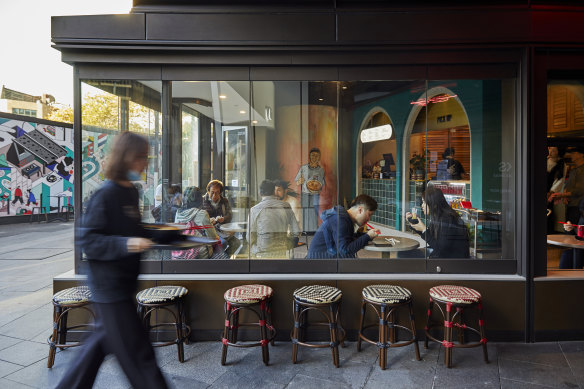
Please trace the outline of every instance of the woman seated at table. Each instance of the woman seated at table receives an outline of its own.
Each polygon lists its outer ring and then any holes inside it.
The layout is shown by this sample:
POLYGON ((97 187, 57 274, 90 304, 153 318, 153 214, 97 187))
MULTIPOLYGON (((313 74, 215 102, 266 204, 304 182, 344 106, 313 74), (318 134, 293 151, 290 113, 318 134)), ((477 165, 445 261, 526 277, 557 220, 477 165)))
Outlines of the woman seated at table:
MULTIPOLYGON (((219 241, 219 237, 215 229, 211 223, 208 213, 204 210, 200 208, 203 201, 203 192, 197 187, 193 186, 185 189, 182 199, 182 206, 177 210, 175 218, 175 223, 187 224, 187 234, 194 236, 211 238, 219 241)), ((218 243, 217 245, 204 245, 187 250, 175 251, 172 252, 173 259, 198 259, 217 258, 221 256, 221 247, 218 243)))
MULTIPOLYGON (((418 223, 413 223, 412 215, 409 211, 406 215, 411 227, 425 240, 428 245, 429 258, 469 258, 469 234, 466 226, 457 212, 451 208, 445 199, 441 190, 433 187, 429 187, 422 194, 422 209, 428 218, 429 222, 428 227, 417 217, 418 223)), ((414 250, 411 252, 404 252, 406 257, 423 257, 420 250, 414 250)), ((404 257, 404 255, 399 255, 399 257, 404 257)))

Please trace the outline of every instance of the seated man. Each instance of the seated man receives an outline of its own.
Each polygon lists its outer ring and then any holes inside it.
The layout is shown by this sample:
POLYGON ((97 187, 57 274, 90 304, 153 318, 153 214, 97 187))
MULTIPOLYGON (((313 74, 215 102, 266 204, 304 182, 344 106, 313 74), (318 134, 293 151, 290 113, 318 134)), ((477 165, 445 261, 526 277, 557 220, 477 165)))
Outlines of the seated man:
POLYGON ((309 248, 307 258, 313 259, 328 258, 354 258, 359 250, 380 233, 379 229, 370 229, 367 233, 355 232, 356 228, 360 228, 366 225, 372 215, 377 208, 377 202, 371 197, 362 193, 353 200, 348 210, 341 206, 336 206, 322 212, 321 217, 323 222, 316 232, 309 248))
POLYGON ((250 209, 249 222, 249 233, 247 237, 251 250, 252 255, 256 257, 273 258, 288 258, 288 251, 296 246, 300 232, 299 227, 292 210, 289 204, 274 197, 274 182, 265 179, 260 186, 260 194, 262 201, 250 209))
POLYGON ((206 211, 209 215, 211 224, 214 226, 228 255, 234 254, 240 246, 241 244, 237 238, 232 233, 221 230, 222 225, 225 224, 230 223, 232 219, 232 210, 228 199, 222 195, 224 188, 224 186, 222 182, 218 180, 211 180, 206 187, 207 192, 203 197, 202 209, 206 211))

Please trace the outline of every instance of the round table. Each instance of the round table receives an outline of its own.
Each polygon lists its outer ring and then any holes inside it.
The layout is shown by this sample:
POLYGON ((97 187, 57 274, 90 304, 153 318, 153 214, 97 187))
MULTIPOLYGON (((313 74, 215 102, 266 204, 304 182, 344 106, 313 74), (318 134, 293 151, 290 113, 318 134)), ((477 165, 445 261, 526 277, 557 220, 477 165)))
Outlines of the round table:
POLYGON ((576 239, 575 235, 567 234, 553 234, 551 235, 547 235, 547 243, 552 245, 564 247, 573 249, 573 268, 578 269, 582 269, 582 255, 580 250, 584 249, 584 240, 580 240, 576 239))
POLYGON ((364 249, 368 251, 374 251, 381 252, 382 258, 390 258, 390 253, 392 252, 407 251, 416 249, 421 245, 417 240, 401 236, 378 236, 367 244, 364 249), (386 239, 395 239, 395 244, 391 245, 386 239))
POLYGON ((220 225, 220 231, 236 233, 234 232, 246 232, 247 228, 247 222, 231 222, 233 223, 228 223, 220 225))

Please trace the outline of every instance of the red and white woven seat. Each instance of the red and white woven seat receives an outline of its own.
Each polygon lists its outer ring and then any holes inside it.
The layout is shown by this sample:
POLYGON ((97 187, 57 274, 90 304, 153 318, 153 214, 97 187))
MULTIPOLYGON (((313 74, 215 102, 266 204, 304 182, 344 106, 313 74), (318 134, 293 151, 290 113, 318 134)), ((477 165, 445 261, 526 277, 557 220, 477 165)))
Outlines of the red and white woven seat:
POLYGON ((429 293, 430 297, 439 301, 457 304, 472 304, 479 303, 481 299, 481 294, 477 291, 468 287, 453 285, 441 285, 430 288, 429 293))
POLYGON ((253 304, 258 303, 269 298, 273 295, 273 289, 269 286, 258 284, 253 284, 249 285, 244 285, 235 287, 230 289, 225 292, 224 297, 225 301, 230 303, 241 304, 253 304))

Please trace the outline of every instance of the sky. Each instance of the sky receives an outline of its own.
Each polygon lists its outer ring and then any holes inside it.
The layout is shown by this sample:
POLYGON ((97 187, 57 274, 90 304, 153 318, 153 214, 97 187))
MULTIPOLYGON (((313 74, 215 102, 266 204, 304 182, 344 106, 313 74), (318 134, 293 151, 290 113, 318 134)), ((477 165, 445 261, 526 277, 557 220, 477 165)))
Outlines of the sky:
POLYGON ((60 52, 51 47, 51 16, 103 14, 128 14, 132 5, 132 0, 0 0, 0 86, 4 84, 7 88, 37 96, 46 93, 54 96, 57 103, 73 106, 73 81, 72 66, 62 62, 60 52))

